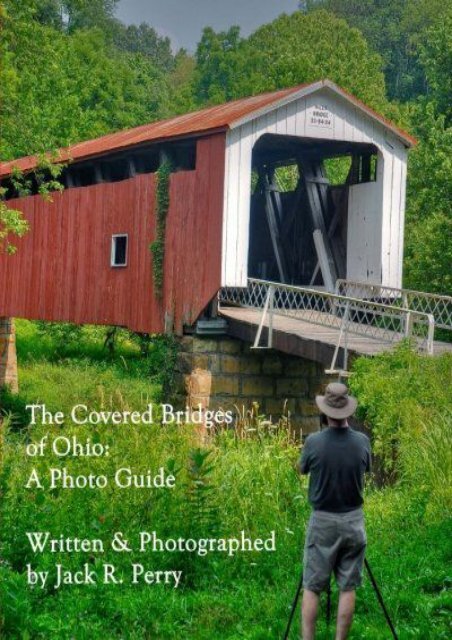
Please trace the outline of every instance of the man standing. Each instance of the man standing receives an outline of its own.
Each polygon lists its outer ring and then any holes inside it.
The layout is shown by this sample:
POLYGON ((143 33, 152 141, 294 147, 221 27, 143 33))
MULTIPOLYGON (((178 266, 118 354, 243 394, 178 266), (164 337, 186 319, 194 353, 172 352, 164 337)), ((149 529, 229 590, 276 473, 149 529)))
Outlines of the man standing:
POLYGON ((370 442, 367 436, 350 428, 346 420, 356 411, 357 400, 348 394, 347 386, 340 383, 331 383, 326 387, 325 395, 316 397, 317 406, 326 418, 328 427, 308 437, 304 445, 299 465, 301 474, 310 474, 309 487, 309 500, 313 508, 305 540, 302 615, 303 640, 314 640, 320 593, 328 586, 333 571, 340 591, 337 619, 336 640, 346 640, 352 622, 355 605, 355 589, 361 584, 366 543, 366 537, 362 507, 363 499, 364 474, 371 470, 371 453, 370 442))

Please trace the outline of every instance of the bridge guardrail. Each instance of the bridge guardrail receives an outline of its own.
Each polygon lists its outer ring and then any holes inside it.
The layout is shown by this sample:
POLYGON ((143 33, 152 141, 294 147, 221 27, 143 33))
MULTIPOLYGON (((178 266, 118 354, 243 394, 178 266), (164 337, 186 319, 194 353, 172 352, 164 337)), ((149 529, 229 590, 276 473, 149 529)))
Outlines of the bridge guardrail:
POLYGON ((435 320, 435 327, 452 331, 452 296, 439 295, 407 289, 390 287, 374 283, 368 283, 344 279, 338 279, 336 283, 336 294, 362 299, 378 300, 387 305, 392 306, 405 308, 415 312, 425 313, 433 315, 435 320))
POLYGON ((433 315, 406 308, 328 292, 320 290, 277 283, 255 279, 248 279, 248 287, 227 287, 220 290, 219 299, 220 305, 236 306, 259 309, 263 311, 255 343, 258 347, 265 320, 268 316, 269 336, 270 347, 274 315, 280 315, 320 325, 333 327, 340 330, 339 342, 344 334, 346 343, 348 333, 354 333, 388 344, 396 343, 405 338, 412 338, 419 350, 432 354, 435 323, 433 315))

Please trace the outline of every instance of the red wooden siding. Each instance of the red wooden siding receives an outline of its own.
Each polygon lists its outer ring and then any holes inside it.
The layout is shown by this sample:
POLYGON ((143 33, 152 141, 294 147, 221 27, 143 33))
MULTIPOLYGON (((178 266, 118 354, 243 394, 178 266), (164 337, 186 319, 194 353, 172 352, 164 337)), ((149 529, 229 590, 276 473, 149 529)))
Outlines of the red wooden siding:
POLYGON ((54 196, 52 204, 36 196, 10 201, 9 205, 24 212, 31 225, 30 233, 17 242, 18 252, 13 256, 0 255, 0 315, 52 321, 117 325, 141 332, 163 332, 165 313, 171 317, 178 332, 182 331, 182 326, 195 320, 220 287, 225 141, 224 133, 198 140, 197 171, 173 173, 170 184, 170 206, 167 223, 163 300, 157 300, 153 293, 152 262, 149 246, 155 235, 155 193, 156 179, 154 174, 141 175, 121 182, 69 189, 54 196), (128 267, 110 268, 111 236, 116 233, 129 233, 128 267))
POLYGON ((166 226, 165 287, 164 295, 166 311, 173 316, 177 333, 181 332, 182 324, 192 324, 202 310, 215 295, 221 284, 222 221, 224 184, 225 150, 225 134, 207 138, 199 139, 197 147, 197 167, 195 181, 191 172, 175 173, 171 178, 170 205, 166 226))

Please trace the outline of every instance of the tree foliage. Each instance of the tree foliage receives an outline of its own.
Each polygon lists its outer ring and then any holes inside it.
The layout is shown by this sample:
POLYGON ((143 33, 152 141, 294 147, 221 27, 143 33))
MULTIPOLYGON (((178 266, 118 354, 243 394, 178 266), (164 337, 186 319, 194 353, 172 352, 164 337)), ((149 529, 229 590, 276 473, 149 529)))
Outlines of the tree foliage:
POLYGON ((381 60, 378 55, 372 52, 358 30, 350 28, 344 20, 324 11, 318 11, 308 15, 298 12, 291 15, 283 15, 271 23, 260 28, 247 39, 241 37, 237 26, 226 32, 215 33, 211 28, 205 29, 196 53, 197 68, 196 72, 195 93, 198 101, 215 103, 257 93, 295 85, 328 77, 375 107, 383 109, 386 103, 384 79, 381 60))
MULTIPOLYGON (((0 253, 4 252, 10 255, 14 254, 17 249, 12 240, 13 237, 23 237, 30 227, 19 210, 8 207, 4 201, 0 200, 0 253)), ((0 191, 0 197, 2 194, 0 189, 0 191)))
MULTIPOLYGON (((44 151, 204 106, 328 77, 370 105, 401 122, 420 139, 417 148, 410 153, 408 176, 405 281, 408 286, 443 291, 450 289, 448 239, 450 231, 452 156, 452 8, 449 0, 305 0, 293 15, 283 15, 244 38, 236 26, 220 33, 206 27, 193 57, 182 50, 174 54, 169 39, 160 37, 151 24, 123 25, 115 16, 116 0, 2 0, 2 25, 0 80, 1 91, 0 112, 1 123, 0 156, 3 160, 44 151)), ((19 213, 2 204, 0 218, 1 247, 13 251, 12 237, 26 232, 19 213)))
POLYGON ((413 289, 443 294, 452 292, 452 275, 450 267, 452 263, 452 220, 449 210, 444 212, 436 210, 424 220, 410 223, 405 252, 405 285, 413 289))
POLYGON ((0 111, 2 134, 0 153, 3 159, 7 159, 60 147, 112 131, 151 121, 166 114, 168 93, 162 73, 146 58, 140 54, 121 53, 109 46, 106 36, 100 29, 81 30, 71 35, 66 34, 32 20, 19 20, 11 15, 5 19, 3 64, 0 73, 2 96, 0 111))
MULTIPOLYGON (((50 156, 38 156, 38 163, 32 174, 24 175, 18 168, 14 169, 10 177, 13 185, 19 197, 29 196, 32 191, 32 183, 36 184, 38 193, 43 199, 51 201, 53 192, 62 191, 63 187, 59 179, 64 166, 50 156)), ((8 206, 4 200, 6 192, 4 188, 0 187, 0 253, 5 252, 10 255, 16 254, 17 248, 14 243, 15 239, 23 237, 29 229, 29 224, 20 210, 8 206)))
POLYGON ((154 28, 145 23, 138 25, 130 25, 126 26, 117 22, 112 29, 113 42, 118 49, 135 54, 140 54, 149 59, 154 63, 156 67, 166 72, 172 71, 175 66, 175 57, 172 52, 170 39, 167 37, 160 37, 154 28))
MULTIPOLYGON (((114 46, 112 40, 116 22, 114 18, 115 0, 28 0, 18 3, 14 0, 6 0, 1 6, 0 79, 1 92, 0 111, 1 130, 0 143, 0 158, 6 160, 30 154, 39 154, 83 140, 164 117, 167 113, 169 89, 162 70, 152 61, 152 56, 142 51, 123 51, 114 46)), ((0 249, 12 254, 16 249, 13 238, 23 236, 29 227, 20 212, 3 201, 0 204, 0 249)), ((58 176, 51 175, 50 181, 38 176, 39 192, 44 196, 56 188, 58 176)), ((19 192, 26 194, 26 180, 21 180, 19 192)))
POLYGON ((452 279, 450 267, 452 263, 452 220, 451 216, 452 190, 452 127, 445 127, 445 116, 435 116, 432 103, 417 105, 413 112, 413 120, 418 123, 417 129, 421 135, 417 148, 411 151, 408 168, 406 229, 405 234, 405 285, 411 288, 446 294, 452 292, 452 279))
POLYGON ((445 117, 445 126, 452 127, 452 5, 448 4, 448 9, 442 20, 438 22, 427 31, 426 37, 419 49, 419 58, 425 74, 428 88, 427 95, 421 102, 431 102, 436 113, 445 117))
POLYGON ((80 29, 99 27, 107 30, 115 21, 114 15, 118 0, 20 0, 4 0, 4 4, 7 11, 18 19, 32 19, 43 25, 52 27, 70 33, 80 29))
POLYGON ((432 25, 440 23, 450 6, 450 2, 442 0, 307 0, 304 4, 304 10, 308 12, 324 9, 347 20, 348 24, 359 29, 372 49, 380 54, 384 61, 384 67, 389 97, 395 99, 408 100, 424 93, 426 89, 425 69, 419 58, 419 47, 427 41, 427 31, 432 25))
POLYGON ((408 176, 407 213, 405 259, 405 283, 411 287, 441 293, 452 293, 452 279, 450 267, 452 263, 452 228, 451 224, 452 184, 452 87, 450 73, 452 61, 452 7, 445 20, 428 30, 426 42, 420 50, 420 58, 429 87, 429 92, 417 100, 411 109, 411 119, 413 127, 419 138, 419 145, 410 154, 408 176))

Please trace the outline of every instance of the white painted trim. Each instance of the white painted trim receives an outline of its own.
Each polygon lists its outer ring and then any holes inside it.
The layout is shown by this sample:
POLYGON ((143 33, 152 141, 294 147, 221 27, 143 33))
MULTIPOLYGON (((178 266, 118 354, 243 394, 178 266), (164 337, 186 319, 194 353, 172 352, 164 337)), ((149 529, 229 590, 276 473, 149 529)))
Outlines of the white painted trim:
POLYGON ((116 234, 113 234, 111 238, 111 261, 110 266, 113 268, 122 268, 128 266, 128 257, 129 241, 129 237, 128 233, 120 233, 116 234), (126 238, 126 249, 125 262, 122 264, 115 264, 115 257, 116 239, 119 238, 126 238))
POLYGON ((229 124, 229 129, 234 129, 243 125, 252 120, 256 119, 290 103, 321 89, 324 87, 324 81, 320 81, 313 84, 303 87, 299 90, 292 93, 285 97, 275 101, 240 118, 229 124))
POLYGON ((375 112, 359 101, 346 93, 336 84, 328 80, 322 80, 302 88, 298 91, 295 91, 287 96, 269 104, 229 124, 231 130, 241 126, 272 111, 285 106, 299 99, 310 95, 324 88, 328 89, 345 100, 348 104, 352 105, 359 111, 380 124, 383 128, 388 130, 408 148, 414 147, 414 143, 411 139, 401 133, 396 126, 386 121, 375 112))

